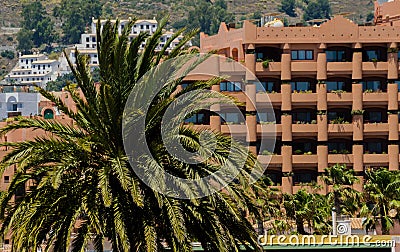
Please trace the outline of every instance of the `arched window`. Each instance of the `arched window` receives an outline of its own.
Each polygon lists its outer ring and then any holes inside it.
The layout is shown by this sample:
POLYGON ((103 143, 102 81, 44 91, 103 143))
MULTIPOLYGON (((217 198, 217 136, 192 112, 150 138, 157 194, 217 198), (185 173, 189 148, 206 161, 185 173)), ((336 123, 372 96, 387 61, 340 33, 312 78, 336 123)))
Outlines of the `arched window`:
POLYGON ((54 114, 53 110, 49 109, 46 109, 44 112, 44 118, 47 119, 54 119, 54 114))

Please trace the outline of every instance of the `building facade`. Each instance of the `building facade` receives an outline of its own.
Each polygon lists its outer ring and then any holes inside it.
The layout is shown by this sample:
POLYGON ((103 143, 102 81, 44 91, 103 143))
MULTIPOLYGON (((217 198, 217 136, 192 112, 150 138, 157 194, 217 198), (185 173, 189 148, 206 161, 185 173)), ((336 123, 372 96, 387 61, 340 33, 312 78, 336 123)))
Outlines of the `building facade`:
POLYGON ((47 82, 56 80, 60 73, 60 61, 48 59, 46 55, 42 54, 33 54, 31 55, 20 55, 19 58, 18 63, 5 78, 6 82, 11 85, 17 84, 27 86, 33 90, 34 85, 44 88, 46 87, 47 82))
MULTIPOLYGON (((97 48, 96 33, 96 29, 98 21, 97 19, 92 18, 92 22, 88 33, 81 34, 81 43, 76 45, 68 51, 70 51, 69 56, 72 62, 75 63, 76 59, 76 55, 75 48, 78 49, 79 53, 83 55, 87 55, 89 59, 89 64, 92 68, 98 66, 97 48)), ((145 32, 151 35, 157 30, 158 26, 158 22, 154 19, 150 19, 148 20, 137 20, 130 31, 129 38, 131 40, 136 37, 142 32, 145 32)), ((171 38, 174 33, 171 29, 168 31, 164 31, 160 39, 160 43, 157 45, 156 50, 160 51, 168 40, 171 38)), ((118 31, 120 35, 125 27, 132 19, 123 19, 119 21, 118 31)), ((179 43, 183 36, 179 36, 173 40, 168 49, 167 53, 173 49, 179 43)), ((101 24, 101 29, 107 20, 100 20, 101 24)), ((140 45, 142 49, 145 47, 145 43, 143 43, 140 45)), ((111 20, 112 24, 116 22, 116 20, 111 20)))
POLYGON ((244 106, 242 113, 245 117, 245 122, 238 121, 238 116, 231 115, 231 122, 221 121, 217 115, 205 115, 191 120, 195 124, 205 124, 218 131, 230 133, 225 124, 237 124, 237 131, 232 134, 246 134, 246 139, 262 164, 268 165, 267 172, 275 184, 285 193, 294 193, 305 187, 311 189, 308 185, 315 182, 323 186, 322 193, 329 191, 319 178, 325 168, 337 163, 342 163, 354 169, 361 182, 353 187, 362 191, 364 170, 376 167, 386 167, 391 170, 399 170, 399 101, 400 97, 398 84, 399 72, 398 54, 400 27, 374 26, 358 26, 340 15, 316 27, 259 27, 246 20, 242 29, 228 28, 225 24, 221 24, 218 34, 211 36, 202 33, 200 37, 201 52, 214 51, 241 63, 257 77, 264 89, 259 89, 252 84, 255 80, 239 73, 229 72, 229 62, 221 62, 220 69, 238 80, 244 80, 231 84, 223 83, 213 86, 213 90, 224 92, 234 96, 244 103, 249 99, 256 101, 256 106, 244 106), (260 149, 260 137, 272 129, 276 130, 276 143, 273 153, 260 149), (275 116, 254 114, 257 108, 261 108, 271 101, 275 116), (247 93, 250 98, 240 95, 241 90, 255 90, 247 93))

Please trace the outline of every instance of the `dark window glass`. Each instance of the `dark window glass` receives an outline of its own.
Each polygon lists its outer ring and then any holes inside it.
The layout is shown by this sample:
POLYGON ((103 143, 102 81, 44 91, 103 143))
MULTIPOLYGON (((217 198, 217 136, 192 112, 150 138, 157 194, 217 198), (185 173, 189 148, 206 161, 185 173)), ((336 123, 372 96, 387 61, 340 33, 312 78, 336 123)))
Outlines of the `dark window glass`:
POLYGON ((185 118, 185 123, 201 124, 209 124, 209 116, 204 113, 199 112, 186 119, 185 118))
POLYGON ((258 113, 257 114, 257 121, 258 123, 269 122, 275 122, 276 120, 276 118, 273 112, 260 112, 258 113))
POLYGON ((365 142, 364 145, 364 149, 365 153, 374 154, 382 154, 382 153, 387 151, 386 148, 387 148, 387 144, 383 144, 382 142, 365 142))
POLYGON ((294 185, 297 185, 303 183, 311 183, 316 181, 316 174, 312 172, 294 172, 293 179, 294 185))
POLYGON ((344 90, 345 88, 345 82, 343 81, 328 81, 326 82, 327 86, 327 90, 329 91, 336 90, 344 90))
POLYGON ((221 122, 224 124, 228 123, 235 124, 239 124, 244 123, 244 119, 245 121, 243 114, 235 112, 220 112, 221 122))
POLYGON ((374 91, 382 90, 382 85, 381 81, 377 80, 367 80, 369 81, 364 81, 360 82, 363 84, 363 91, 369 90, 374 91))
POLYGON ((221 91, 238 92, 242 90, 241 87, 241 82, 221 82, 220 85, 220 91, 221 91))
POLYGON ((274 89, 274 85, 275 83, 271 81, 262 81, 256 84, 256 91, 259 92, 270 92, 275 91, 274 89))
POLYGON ((307 91, 311 89, 311 83, 307 81, 294 81, 296 82, 291 82, 292 91, 307 91))
POLYGON ((291 59, 294 60, 313 60, 313 51, 311 50, 294 50, 292 51, 291 52, 291 59))

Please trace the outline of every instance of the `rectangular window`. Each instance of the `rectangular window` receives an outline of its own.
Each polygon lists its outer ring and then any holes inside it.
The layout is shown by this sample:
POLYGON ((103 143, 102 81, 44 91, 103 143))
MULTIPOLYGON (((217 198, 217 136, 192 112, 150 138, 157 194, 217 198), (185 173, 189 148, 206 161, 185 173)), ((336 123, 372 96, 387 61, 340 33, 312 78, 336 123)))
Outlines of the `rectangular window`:
POLYGON ((367 50, 366 53, 367 60, 370 61, 379 60, 380 58, 379 51, 377 50, 367 50))
POLYGON ((86 42, 89 42, 89 37, 86 37, 86 42))
POLYGON ((270 92, 275 91, 274 88, 274 82, 270 81, 261 81, 261 82, 256 84, 256 91, 259 92, 270 92))
POLYGON ((240 92, 242 90, 241 86, 241 82, 221 82, 220 85, 220 91, 236 92, 240 92))
POLYGON ((221 122, 223 124, 239 124, 244 123, 244 118, 243 114, 241 114, 234 112, 220 112, 221 122))
POLYGON ((190 117, 186 119, 185 118, 185 123, 191 123, 199 125, 202 125, 209 124, 209 120, 206 119, 208 119, 204 113, 196 113, 190 117))
POLYGON ((345 82, 341 81, 328 81, 326 82, 327 86, 327 91, 340 90, 344 90, 345 86, 345 82))
POLYGON ((144 30, 142 29, 144 29, 144 25, 140 25, 140 29, 144 30))
POLYGON ((4 183, 9 183, 10 181, 10 177, 8 176, 4 176, 4 183))
POLYGON ((292 50, 291 53, 291 59, 294 60, 313 60, 313 50, 292 50))
POLYGON ((307 81, 297 81, 295 82, 291 82, 292 91, 306 91, 311 90, 311 83, 307 81))
POLYGON ((345 51, 343 50, 327 50, 326 52, 327 62, 342 62, 346 60, 345 55, 345 51))
POLYGON ((383 146, 384 145, 380 142, 366 142, 368 143, 364 143, 364 149, 365 153, 376 154, 380 154, 384 151, 383 146))
POLYGON ((92 42, 96 42, 96 37, 92 37, 92 42))
POLYGON ((311 112, 295 112, 294 114, 293 112, 292 119, 293 123, 301 122, 302 123, 307 123, 311 122, 311 112))
POLYGON ((381 81, 377 80, 370 80, 368 81, 361 81, 361 82, 363 85, 363 91, 369 90, 374 91, 382 90, 381 83, 381 81))
POLYGON ((257 121, 258 123, 271 122, 275 122, 276 120, 274 113, 270 112, 272 113, 264 112, 260 112, 258 113, 257 114, 257 121))

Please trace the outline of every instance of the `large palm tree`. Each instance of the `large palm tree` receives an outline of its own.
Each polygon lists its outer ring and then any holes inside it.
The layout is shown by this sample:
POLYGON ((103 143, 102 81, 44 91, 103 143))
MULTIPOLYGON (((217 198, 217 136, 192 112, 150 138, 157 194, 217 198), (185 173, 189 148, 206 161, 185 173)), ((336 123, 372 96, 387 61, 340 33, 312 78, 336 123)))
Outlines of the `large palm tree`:
POLYGON ((351 214, 358 210, 360 205, 361 199, 361 193, 356 191, 352 187, 358 180, 353 169, 347 168, 345 164, 336 164, 330 167, 325 168, 325 174, 321 177, 324 182, 328 185, 332 185, 332 192, 328 195, 328 199, 332 202, 338 214, 351 214))
POLYGON ((399 217, 400 207, 400 173, 397 171, 390 171, 384 168, 380 168, 376 170, 366 170, 366 180, 364 185, 364 189, 367 204, 364 205, 361 211, 361 215, 367 217, 364 223, 366 225, 367 229, 376 228, 376 222, 379 221, 382 229, 382 234, 388 235, 394 224, 394 219, 399 217), (395 213, 391 213, 393 210, 395 213))
MULTIPOLYGON (((257 236, 247 216, 254 214, 258 218, 259 210, 255 202, 255 191, 262 192, 263 186, 258 183, 251 188, 249 184, 251 168, 260 168, 256 158, 229 137, 216 134, 217 144, 211 147, 201 146, 201 133, 181 125, 179 138, 185 149, 192 150, 203 148, 201 153, 212 153, 210 162, 193 165, 180 162, 168 153, 160 136, 160 117, 178 97, 190 91, 207 89, 221 80, 217 77, 209 81, 198 82, 180 91, 176 91, 179 81, 171 82, 162 89, 151 104, 146 121, 146 140, 154 159, 164 170, 188 179, 197 178, 213 172, 226 163, 233 167, 236 163, 230 160, 246 160, 245 167, 238 175, 234 183, 230 183, 222 190, 205 197, 182 199, 168 197, 149 187, 138 178, 129 162, 123 145, 122 122, 124 107, 132 90, 144 74, 164 60, 172 59, 183 53, 183 47, 195 32, 188 32, 175 49, 166 56, 165 52, 171 43, 183 30, 179 31, 169 39, 159 54, 155 50, 167 21, 163 19, 152 36, 142 32, 129 43, 129 33, 134 21, 125 26, 122 34, 118 36, 118 24, 105 23, 100 34, 100 21, 97 28, 100 83, 95 87, 86 58, 77 53, 76 67, 69 63, 78 84, 66 87, 76 106, 76 111, 71 110, 60 99, 41 89, 41 94, 53 102, 64 113, 74 120, 74 126, 66 125, 56 120, 45 120, 33 118, 20 119, 0 130, 2 135, 17 129, 27 128, 44 130, 47 134, 29 141, 14 143, 5 143, 11 150, 1 162, 1 172, 14 164, 18 167, 7 191, 2 194, 0 201, 1 231, 5 234, 12 231, 12 246, 14 251, 31 251, 42 245, 57 251, 83 251, 89 242, 93 243, 96 251, 103 251, 103 242, 108 239, 112 244, 113 251, 160 251, 166 245, 174 251, 191 251, 191 242, 199 240, 206 251, 237 251, 240 244, 258 249, 257 236), (29 180, 36 184, 24 196, 14 200, 17 189, 23 187, 29 180), (228 159, 228 149, 232 144, 236 149, 233 159, 228 159), (140 45, 145 42, 147 46, 140 52, 140 45)), ((141 165, 144 175, 153 163, 146 163, 146 157, 141 157, 144 161, 135 165, 141 165)), ((186 191, 184 185, 176 185, 179 190, 186 191)))

